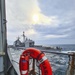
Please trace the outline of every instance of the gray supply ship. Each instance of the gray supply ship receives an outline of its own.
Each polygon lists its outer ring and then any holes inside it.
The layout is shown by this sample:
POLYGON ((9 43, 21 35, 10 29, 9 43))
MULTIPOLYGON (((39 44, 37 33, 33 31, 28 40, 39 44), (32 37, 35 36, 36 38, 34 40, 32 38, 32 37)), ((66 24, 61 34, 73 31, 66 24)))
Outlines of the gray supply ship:
POLYGON ((47 46, 39 45, 35 45, 35 41, 32 40, 27 38, 25 34, 24 35, 24 31, 22 35, 23 37, 22 36, 23 40, 21 43, 20 37, 16 38, 18 39, 14 41, 13 45, 9 45, 9 47, 18 48, 16 49, 24 48, 24 49, 32 47, 35 48, 45 50, 57 50, 61 51, 62 48, 61 48, 57 46, 47 46))

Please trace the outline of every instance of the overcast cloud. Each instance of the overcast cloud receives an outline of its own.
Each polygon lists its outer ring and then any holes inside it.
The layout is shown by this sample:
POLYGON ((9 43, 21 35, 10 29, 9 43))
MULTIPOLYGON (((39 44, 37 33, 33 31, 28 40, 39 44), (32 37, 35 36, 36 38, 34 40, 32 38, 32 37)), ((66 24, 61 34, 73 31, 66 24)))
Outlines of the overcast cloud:
POLYGON ((8 22, 7 23, 7 30, 8 44, 12 44, 17 38, 19 35, 22 39, 22 35, 21 37, 23 31, 25 31, 26 36, 29 38, 30 38, 36 42, 36 44, 75 44, 75 14, 74 16, 75 12, 75 0, 46 0, 48 1, 44 0, 17 0, 19 1, 15 0, 6 0, 6 17, 8 22), (40 15, 39 21, 37 22, 33 22, 32 17, 33 19, 33 15, 36 15, 37 13, 39 17, 40 15), (34 37, 35 35, 35 39, 34 37))

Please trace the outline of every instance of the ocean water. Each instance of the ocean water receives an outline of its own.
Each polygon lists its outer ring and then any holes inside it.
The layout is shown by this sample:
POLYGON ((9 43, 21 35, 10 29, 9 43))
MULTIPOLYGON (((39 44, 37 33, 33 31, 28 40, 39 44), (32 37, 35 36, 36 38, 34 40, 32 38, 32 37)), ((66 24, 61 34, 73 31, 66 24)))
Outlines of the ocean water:
MULTIPOLYGON (((53 75, 66 75, 67 69, 68 71, 68 67, 69 63, 68 65, 69 60, 69 56, 68 55, 58 54, 49 53, 45 53, 47 58, 48 58, 49 61, 52 69, 53 75)), ((59 52, 66 52, 71 51, 75 51, 75 44, 62 44, 64 45, 61 44, 59 45, 44 45, 46 46, 59 47, 63 49, 61 51, 59 50, 53 50, 55 52, 55 51, 59 52)), ((38 71, 38 74, 36 75, 39 75, 39 70, 36 68, 36 71, 38 71)), ((48 51, 52 51, 52 50, 48 50, 48 51)), ((32 66, 32 65, 31 64, 31 66, 32 66)), ((40 74, 41 75, 41 72, 40 74)))
MULTIPOLYGON (((66 75, 66 70, 67 72, 69 59, 68 55, 66 55, 58 54, 60 55, 56 54, 46 53, 46 55, 48 59, 50 62, 52 68, 53 74, 54 75, 66 75)), ((51 45, 49 46, 53 46, 57 47, 55 46, 62 48, 61 52, 62 50, 62 52, 65 51, 65 52, 68 51, 75 51, 75 44, 64 44, 62 45, 51 45)), ((58 51, 59 51, 59 50, 58 49, 58 51)))
MULTIPOLYGON (((53 75, 66 75, 66 72, 68 68, 68 62, 69 62, 69 58, 68 55, 62 55, 62 54, 52 54, 52 53, 45 53, 47 58, 48 58, 49 61, 53 72, 53 75)), ((14 62, 14 64, 17 64, 14 67, 16 68, 16 67, 18 67, 16 70, 17 73, 19 73, 19 65, 16 62, 19 62, 19 58, 22 53, 24 50, 14 50, 14 49, 10 49, 10 52, 13 59, 13 60, 15 60, 13 61, 14 62), (14 61, 16 61, 15 63, 14 61), (16 58, 16 59, 15 59, 16 58)), ((69 45, 49 45, 49 46, 55 46, 56 47, 56 46, 62 48, 62 50, 61 51, 60 50, 54 50, 55 53, 56 51, 61 52, 62 51, 63 52, 63 51, 66 52, 66 51, 75 51, 75 45, 74 44, 72 44, 71 45, 69 44, 69 45)), ((38 71, 38 74, 37 75, 39 75, 39 70, 36 64, 35 64, 36 65, 36 71, 38 71)), ((32 67, 31 63, 32 64, 32 61, 30 62, 30 65, 32 67)), ((41 73, 40 74, 41 75, 41 73)), ((47 46, 48 46, 48 45, 47 46)), ((50 50, 49 50, 50 51, 50 50)), ((31 68, 30 68, 31 69, 31 68)), ((18 75, 19 75, 19 74, 18 75)))
POLYGON ((47 45, 50 46, 54 46, 57 47, 55 46, 62 48, 63 51, 75 51, 75 44, 55 44, 51 45, 47 45))

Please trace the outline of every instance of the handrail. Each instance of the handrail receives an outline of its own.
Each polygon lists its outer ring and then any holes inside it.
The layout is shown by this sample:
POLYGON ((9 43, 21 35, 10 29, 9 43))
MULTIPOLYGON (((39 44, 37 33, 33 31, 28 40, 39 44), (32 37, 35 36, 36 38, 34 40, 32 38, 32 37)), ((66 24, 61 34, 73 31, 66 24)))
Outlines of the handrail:
POLYGON ((59 54, 72 56, 75 56, 75 53, 73 52, 64 53, 60 52, 48 51, 42 50, 42 52, 48 53, 59 54))

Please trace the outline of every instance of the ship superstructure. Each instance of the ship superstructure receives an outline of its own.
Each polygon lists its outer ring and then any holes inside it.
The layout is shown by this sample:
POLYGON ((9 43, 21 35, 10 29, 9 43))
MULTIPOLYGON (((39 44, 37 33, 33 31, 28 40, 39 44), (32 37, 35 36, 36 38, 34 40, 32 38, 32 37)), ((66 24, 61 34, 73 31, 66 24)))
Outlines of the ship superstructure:
POLYGON ((24 31, 22 37, 23 35, 23 42, 20 41, 20 37, 17 37, 19 38, 15 41, 14 41, 13 45, 15 46, 13 47, 23 47, 27 48, 30 47, 34 47, 34 43, 35 43, 33 40, 29 39, 25 36, 24 31))

